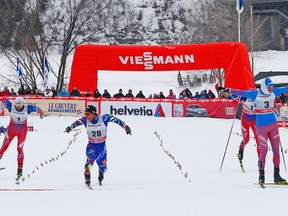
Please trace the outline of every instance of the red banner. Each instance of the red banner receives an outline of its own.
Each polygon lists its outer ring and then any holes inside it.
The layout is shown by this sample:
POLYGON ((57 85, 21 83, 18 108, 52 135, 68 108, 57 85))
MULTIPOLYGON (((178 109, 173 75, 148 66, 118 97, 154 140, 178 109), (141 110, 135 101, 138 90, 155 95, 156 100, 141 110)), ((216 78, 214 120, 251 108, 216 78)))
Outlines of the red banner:
POLYGON ((173 116, 178 117, 207 117, 218 118, 229 119, 234 118, 236 112, 238 102, 234 100, 218 99, 210 99, 212 100, 206 99, 208 100, 179 100, 174 102, 173 105, 173 116))
POLYGON ((221 42, 217 43, 195 44, 160 46, 121 46, 89 44, 90 45, 79 45, 75 50, 72 66, 69 88, 69 93, 75 85, 82 92, 89 90, 94 91, 98 85, 98 70, 102 70, 107 72, 112 71, 146 71, 150 73, 158 73, 162 71, 196 70, 219 69, 224 69, 225 81, 225 87, 240 89, 249 89, 255 87, 250 65, 247 47, 244 43, 238 42, 221 42))

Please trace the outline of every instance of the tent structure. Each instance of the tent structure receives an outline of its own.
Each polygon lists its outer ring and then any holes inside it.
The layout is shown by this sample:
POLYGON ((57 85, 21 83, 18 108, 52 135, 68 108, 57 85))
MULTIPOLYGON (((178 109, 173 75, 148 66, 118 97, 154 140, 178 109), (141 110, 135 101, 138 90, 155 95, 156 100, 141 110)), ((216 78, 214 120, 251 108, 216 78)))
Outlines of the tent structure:
POLYGON ((240 89, 244 90, 255 87, 246 45, 240 42, 222 42, 218 43, 194 44, 177 45, 157 46, 101 45, 92 44, 80 45, 76 48, 74 55, 70 80, 69 85, 69 92, 75 85, 81 91, 93 90, 98 88, 98 70, 108 71, 126 71, 128 72, 147 71, 147 73, 158 73, 162 71, 197 70, 217 69, 224 68, 225 87, 240 89))
MULTIPOLYGON (((256 82, 267 77, 275 77, 284 76, 288 76, 288 71, 267 71, 263 72, 259 72, 254 78, 255 82, 256 82)), ((287 82, 282 82, 280 83, 274 83, 276 87, 285 86, 287 86, 288 84, 287 82)), ((287 79, 283 79, 283 81, 287 81, 287 79)), ((260 86, 260 84, 256 84, 256 86, 260 86)))

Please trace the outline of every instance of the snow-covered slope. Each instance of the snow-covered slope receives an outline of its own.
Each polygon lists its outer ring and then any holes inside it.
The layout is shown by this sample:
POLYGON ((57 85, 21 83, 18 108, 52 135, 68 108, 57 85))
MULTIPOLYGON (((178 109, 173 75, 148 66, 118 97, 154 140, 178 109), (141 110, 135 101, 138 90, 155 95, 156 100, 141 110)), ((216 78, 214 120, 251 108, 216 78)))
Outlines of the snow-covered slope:
MULTIPOLYGON (((107 145, 108 153, 108 167, 102 187, 97 184, 97 167, 93 166, 93 191, 84 187, 83 170, 85 159, 85 148, 87 140, 84 129, 67 134, 63 132, 64 128, 77 118, 67 117, 47 117, 42 120, 35 116, 31 116, 29 122, 33 122, 36 132, 29 132, 25 146, 25 164, 24 175, 27 179, 19 185, 15 185, 16 165, 16 140, 14 140, 1 161, 0 166, 5 166, 5 170, 0 171, 0 200, 2 204, 1 211, 3 215, 50 215, 81 215, 94 214, 114 216, 118 214, 130 216, 165 215, 169 216, 180 215, 190 216, 197 215, 205 216, 216 215, 230 216, 257 215, 283 215, 286 211, 287 188, 277 187, 262 189, 254 184, 258 178, 256 149, 253 140, 248 144, 245 151, 244 165, 246 169, 246 174, 241 172, 236 155, 241 138, 238 134, 240 130, 239 120, 234 121, 234 126, 221 173, 219 170, 230 129, 233 121, 229 120, 198 118, 145 118, 125 117, 121 118, 132 127, 132 136, 127 136, 123 130, 113 123, 109 124, 107 145), (155 131, 160 135, 160 139, 156 138, 155 131), (161 142, 167 153, 160 146, 161 142), (68 142, 72 143, 68 149, 68 142), (60 156, 65 149, 65 154, 60 156)), ((267 160, 266 177, 268 181, 272 181, 272 154, 269 150, 267 160)), ((288 140, 287 129, 280 129, 282 142, 286 150, 288 140)), ((282 177, 288 177, 281 162, 282 177)), ((1 121, 6 125, 9 117, 2 117, 1 121)))

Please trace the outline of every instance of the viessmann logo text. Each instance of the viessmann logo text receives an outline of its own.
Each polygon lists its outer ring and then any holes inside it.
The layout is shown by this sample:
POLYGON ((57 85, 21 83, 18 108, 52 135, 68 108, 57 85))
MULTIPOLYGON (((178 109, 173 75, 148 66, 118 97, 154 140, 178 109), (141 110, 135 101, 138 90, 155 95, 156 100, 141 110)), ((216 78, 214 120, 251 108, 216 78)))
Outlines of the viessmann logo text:
POLYGON ((130 108, 127 106, 126 105, 122 108, 116 108, 112 106, 110 106, 110 115, 128 115, 145 116, 153 116, 153 110, 151 109, 146 108, 145 106, 137 108, 130 108))
POLYGON ((119 58, 122 64, 126 65, 127 64, 136 64, 138 65, 143 64, 145 69, 148 70, 152 70, 156 64, 181 64, 194 63, 194 55, 192 54, 179 55, 163 56, 156 56, 152 55, 152 52, 145 52, 144 51, 143 56, 119 56, 119 58))

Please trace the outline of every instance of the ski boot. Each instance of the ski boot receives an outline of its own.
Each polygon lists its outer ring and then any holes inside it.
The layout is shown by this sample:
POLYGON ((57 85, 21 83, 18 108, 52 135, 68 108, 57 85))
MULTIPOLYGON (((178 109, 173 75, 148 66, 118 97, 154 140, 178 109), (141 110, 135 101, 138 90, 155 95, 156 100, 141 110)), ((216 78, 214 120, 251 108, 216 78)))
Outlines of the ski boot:
POLYGON ((91 181, 91 179, 90 174, 85 174, 85 184, 90 187, 91 181))
POLYGON ((16 184, 19 184, 20 183, 20 179, 22 176, 23 171, 22 168, 18 168, 17 171, 16 184))
POLYGON ((243 160, 243 157, 244 149, 239 148, 239 151, 237 155, 240 162, 241 161, 243 160))
POLYGON ((265 188, 264 183, 265 185, 265 174, 264 170, 259 170, 259 182, 258 180, 259 185, 263 188, 265 188))
POLYGON ((275 184, 287 184, 286 180, 281 177, 279 173, 279 168, 274 168, 274 180, 275 184))
POLYGON ((104 178, 104 174, 99 170, 99 176, 98 177, 99 185, 102 185, 102 182, 104 178))
POLYGON ((21 178, 23 173, 23 172, 22 168, 18 168, 17 171, 17 179, 21 178))

